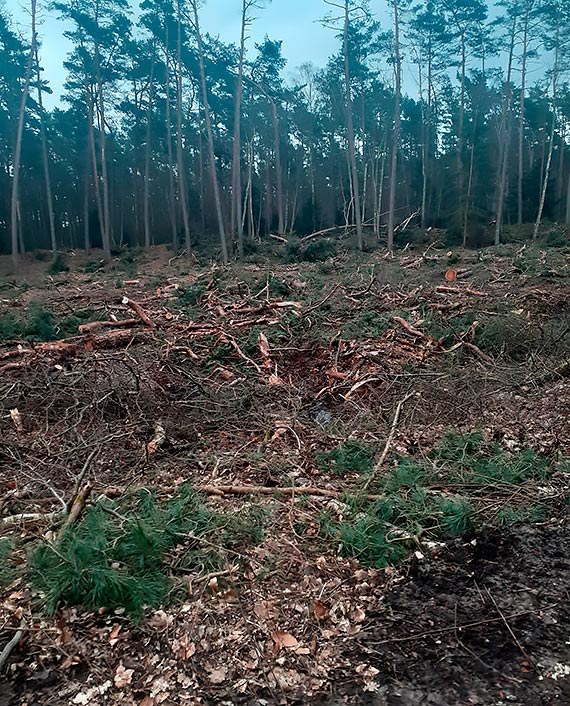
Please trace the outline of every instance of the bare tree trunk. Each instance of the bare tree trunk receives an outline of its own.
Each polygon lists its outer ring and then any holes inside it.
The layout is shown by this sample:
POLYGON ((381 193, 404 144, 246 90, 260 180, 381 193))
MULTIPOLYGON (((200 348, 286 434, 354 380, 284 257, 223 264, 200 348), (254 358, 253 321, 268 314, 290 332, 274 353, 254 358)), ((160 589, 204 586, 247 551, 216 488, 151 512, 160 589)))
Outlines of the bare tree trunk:
POLYGON ((560 25, 560 19, 557 18, 553 71, 552 86, 552 121, 550 135, 550 141, 547 160, 543 182, 538 212, 534 226, 533 237, 534 241, 538 238, 542 218, 550 174, 553 153, 556 123, 556 107, 557 89, 558 71, 559 49, 560 25))
POLYGON ((275 101, 271 100, 272 117, 273 123, 275 150, 276 187, 277 191, 278 225, 278 234, 283 235, 285 231, 284 203, 283 198, 282 171, 279 126, 277 106, 275 101))
POLYGON ((242 5, 241 27, 238 72, 234 104, 234 122, 232 168, 232 188, 231 221, 232 233, 237 235, 239 260, 243 259, 244 254, 243 231, 242 204, 241 165, 241 109, 243 89, 243 77, 246 35, 246 28, 248 23, 247 12, 251 2, 243 0, 242 5))
MULTIPOLYGON (((463 137, 464 125, 465 101, 466 58, 466 44, 465 31, 463 30, 461 34, 461 77, 460 100, 457 152, 456 160, 458 181, 459 209, 462 210, 464 199, 464 179, 463 156, 463 147, 464 141, 463 137)), ((467 237, 467 223, 465 219, 463 226, 463 245, 465 248, 467 237)))
POLYGON ((203 105, 204 110, 207 134, 210 168, 219 232, 222 255, 222 259, 225 265, 229 260, 227 242, 222 209, 220 192, 216 167, 214 145, 214 140, 210 113, 204 61, 204 55, 199 22, 197 0, 190 0, 194 18, 194 27, 196 35, 202 91, 203 105))
POLYGON ((145 249, 149 250, 151 246, 151 231, 150 208, 150 187, 151 153, 152 120, 154 89, 154 74, 156 58, 156 43, 153 39, 153 45, 149 81, 148 105, 146 119, 145 152, 144 196, 143 201, 144 219, 145 249))
POLYGON ((183 155, 182 132, 182 91, 183 87, 182 72, 182 52, 181 19, 181 11, 180 0, 177 0, 177 93, 176 98, 177 120, 177 157, 179 197, 181 204, 185 241, 186 255, 189 257, 191 253, 191 238, 189 220, 185 168, 183 155))
POLYGON ((171 227, 171 240, 174 253, 178 253, 178 238, 176 212, 176 192, 174 178, 174 161, 172 143, 171 109, 170 100, 170 71, 169 40, 168 21, 165 17, 165 102, 165 112, 167 139, 168 171, 169 195, 169 212, 171 227))
MULTIPOLYGON (((84 247, 86 255, 89 255, 91 251, 90 232, 89 213, 89 171, 86 167, 85 172, 84 195, 83 225, 84 227, 84 247)), ((88 154, 86 157, 86 165, 88 161, 88 154)))
POLYGON ((392 148, 389 203, 388 226, 388 251, 392 253, 394 245, 395 213, 396 194, 397 184, 397 168, 401 126, 401 111, 400 107, 401 99, 401 57, 399 39, 399 15, 398 0, 393 0, 394 26, 395 73, 395 95, 394 118, 394 128, 392 148))
POLYGON ((503 222, 503 213, 506 191, 510 141, 511 131, 511 103, 512 99, 511 80, 513 58, 516 34, 516 28, 517 18, 516 15, 513 19, 511 31, 507 75, 501 120, 500 135, 500 157, 498 187, 498 199, 496 216, 494 245, 499 246, 503 222))
POLYGON ((53 204, 53 199, 47 142, 45 123, 45 117, 43 103, 41 84, 41 76, 37 44, 35 42, 35 57, 37 78, 38 103, 40 122, 40 133, 46 195, 46 201, 50 231, 50 235, 52 256, 55 260, 57 253, 57 245, 55 225, 55 218, 53 204))
POLYGON ((101 177, 103 212, 102 234, 104 255, 106 260, 110 262, 111 256, 111 236, 109 188, 109 182, 106 149, 106 136, 105 103, 103 89, 103 84, 100 66, 99 47, 97 43, 95 45, 95 77, 97 85, 97 97, 96 104, 98 120, 100 149, 101 169, 101 177))
POLYGON ((351 173, 351 177, 352 191, 354 199, 354 209, 357 240, 357 247, 361 252, 363 249, 363 232, 361 218, 360 193, 356 154, 355 136, 354 125, 350 70, 348 42, 349 22, 349 17, 350 11, 349 4, 349 0, 345 0, 344 7, 344 44, 343 48, 344 56, 344 65, 346 101, 346 117, 351 173))
POLYGON ((523 221, 523 188, 524 166, 524 131, 525 109, 525 101, 528 43, 528 36, 530 5, 530 0, 526 0, 525 5, 524 26, 523 31, 522 50, 521 83, 519 101, 519 123, 518 146, 518 167, 517 190, 517 222, 520 226, 523 221))
MULTIPOLYGON (((36 32, 36 0, 31 0, 32 33, 30 49, 27 60, 19 112, 13 166, 13 176, 11 200, 11 229, 12 251, 12 264, 14 271, 17 271, 19 262, 19 187, 22 145, 27 101, 37 41, 36 32)), ((20 249, 23 255, 23 238, 20 249)))
POLYGON ((570 227, 570 174, 568 177, 567 184, 566 205, 565 224, 570 227))
POLYGON ((101 239, 103 239, 103 225, 104 219, 99 177, 95 139, 94 116, 94 100, 92 86, 90 86, 86 76, 86 99, 88 106, 88 135, 91 157, 93 182, 94 186, 95 198, 97 209, 101 239))

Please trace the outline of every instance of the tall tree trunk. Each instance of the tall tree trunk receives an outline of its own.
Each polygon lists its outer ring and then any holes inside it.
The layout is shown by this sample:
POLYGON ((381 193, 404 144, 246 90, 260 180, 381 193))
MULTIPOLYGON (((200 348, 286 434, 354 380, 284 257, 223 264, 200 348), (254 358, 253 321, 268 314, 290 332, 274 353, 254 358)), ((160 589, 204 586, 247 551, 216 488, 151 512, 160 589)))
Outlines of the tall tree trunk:
POLYGON ((511 130, 511 110, 512 94, 511 79, 516 30, 517 17, 515 16, 512 23, 510 38, 508 65, 502 111, 500 131, 500 160, 498 178, 498 198, 496 215, 495 220, 495 237, 494 242, 497 247, 500 243, 500 238, 503 222, 503 213, 506 190, 511 130))
POLYGON ((156 58, 156 42, 153 38, 153 45, 149 79, 148 100, 146 119, 145 150, 144 196, 143 198, 144 202, 143 206, 144 214, 144 237, 145 249, 149 250, 151 246, 151 231, 150 208, 150 187, 151 153, 152 121, 154 90, 154 74, 156 58))
POLYGON ((55 219, 49 160, 45 122, 45 113, 43 103, 41 84, 41 76, 37 44, 35 42, 35 57, 37 78, 38 103, 40 122, 40 133, 46 195, 46 202, 50 231, 50 236, 52 256, 55 261, 57 253, 57 244, 55 224, 55 219))
POLYGON ((352 191, 354 199, 354 210, 357 240, 357 247, 361 252, 363 249, 363 232, 361 218, 360 191, 356 155, 355 134, 354 127, 352 95, 349 56, 348 40, 350 13, 349 0, 345 0, 344 7, 344 41, 343 45, 344 61, 344 70, 346 101, 346 120, 348 141, 351 172, 351 177, 352 191))
POLYGON ((519 122, 518 145, 518 164, 517 187, 517 221, 518 225, 522 225, 523 221, 523 189, 524 167, 524 130, 526 81, 528 53, 528 37, 530 6, 530 0, 526 0, 523 30, 522 51, 521 80, 519 99, 519 122))
MULTIPOLYGON (((90 234, 89 211, 89 169, 85 168, 84 193, 83 223, 84 231, 84 247, 86 255, 90 255, 91 249, 90 234)), ((86 165, 88 162, 89 154, 86 154, 86 165)))
POLYGON ((96 110, 98 118, 100 155, 101 163, 101 180, 102 194, 103 214, 102 233, 104 256, 108 262, 111 258, 111 222, 109 191, 109 181, 106 148, 106 133, 105 104, 99 52, 99 46, 96 42, 95 47, 95 76, 97 88, 96 110))
POLYGON ((227 242, 222 209, 220 191, 215 160, 214 139, 209 104, 204 61, 204 54, 199 22, 198 9, 197 0, 191 0, 191 4, 194 18, 194 27, 196 35, 202 92, 203 106, 206 125, 210 168, 220 240, 222 255, 222 259, 225 265, 229 260, 227 242))
MULTIPOLYGON (((463 156, 463 149, 464 141, 463 137, 464 127, 465 101, 466 58, 466 43, 465 30, 462 30, 461 37, 461 74, 460 97, 458 132, 458 137, 456 163, 458 183, 458 205, 460 212, 464 212, 464 179, 463 156)), ((463 246, 465 247, 467 239, 467 223, 465 219, 463 226, 463 246)))
POLYGON ((232 187, 231 220, 232 234, 237 235, 239 260, 243 260, 244 253, 242 206, 241 163, 241 110, 243 90, 243 78, 248 7, 251 3, 247 0, 243 0, 242 5, 241 25, 238 72, 234 102, 234 121, 232 167, 232 187))
POLYGON ((282 236, 285 232, 284 202, 283 195, 283 179, 281 157, 280 137, 279 124, 277 105, 275 101, 271 99, 271 104, 274 139, 276 182, 278 218, 278 234, 282 236))
POLYGON ((394 244, 395 216, 396 191, 397 187, 397 172, 398 156, 401 127, 401 58, 399 38, 399 13, 398 0, 393 0, 394 26, 395 73, 395 84, 394 127, 392 146, 390 185, 388 223, 388 251, 392 253, 394 244))
POLYGON ((554 141, 556 130, 556 105, 557 93, 558 67, 560 44, 560 19, 558 16, 557 20, 552 81, 552 121, 550 135, 550 141, 539 206, 533 233, 533 239, 538 239, 539 232, 543 214, 550 174, 554 145, 554 141))
POLYGON ((13 164, 13 175, 11 201, 11 229, 12 251, 12 264, 14 271, 17 271, 19 263, 19 251, 24 254, 23 241, 19 235, 19 185, 23 134, 27 102, 36 47, 36 0, 31 0, 32 34, 30 47, 27 60, 19 112, 13 164))
POLYGON ((176 193, 174 177, 174 161, 172 145, 172 131, 171 116, 170 93, 170 65, 168 19, 165 17, 165 45, 164 49, 165 55, 165 111, 167 142, 168 170, 169 198, 168 202, 171 227, 171 241, 174 253, 178 253, 178 237, 176 213, 176 193))
POLYGON ((181 204, 182 217, 185 236, 185 241, 186 255, 189 257, 191 253, 191 238, 189 220, 185 168, 184 163, 182 137, 182 92, 183 88, 182 67, 182 25, 180 0, 177 0, 177 93, 176 98, 177 120, 177 157, 179 197, 181 204))

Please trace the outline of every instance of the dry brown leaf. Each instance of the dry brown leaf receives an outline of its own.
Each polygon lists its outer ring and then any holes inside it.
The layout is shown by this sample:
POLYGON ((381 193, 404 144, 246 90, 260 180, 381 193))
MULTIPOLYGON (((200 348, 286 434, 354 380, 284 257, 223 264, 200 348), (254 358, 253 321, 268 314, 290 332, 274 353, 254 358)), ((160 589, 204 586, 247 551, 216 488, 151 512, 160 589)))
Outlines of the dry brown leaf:
POLYGON ((226 680, 227 674, 225 668, 221 667, 211 671, 208 676, 209 681, 213 684, 217 685, 221 684, 226 680))
POLYGON ((196 652, 196 647, 194 642, 190 638, 188 634, 184 634, 179 640, 180 652, 180 659, 185 660, 190 659, 196 652))
POLYGON ((145 696, 143 700, 140 702, 139 706, 154 706, 155 702, 155 699, 149 696, 145 696))
POLYGON ((268 379, 268 384, 271 385, 284 385, 286 384, 284 380, 277 375, 275 374, 271 374, 268 379))
POLYGON ((132 678, 134 671, 133 669, 126 669, 121 662, 115 671, 114 682, 116 688, 121 689, 125 688, 127 685, 131 684, 132 678))
POLYGON ((328 616, 329 610, 327 606, 322 601, 317 599, 314 604, 314 611, 315 617, 319 620, 324 620, 328 616))
POLYGON ((121 624, 116 624, 113 628, 109 636, 109 640, 108 640, 110 645, 113 646, 118 642, 118 636, 122 628, 121 624))
POLYGON ((297 648, 299 644, 296 638, 292 635, 283 631, 278 631, 273 632, 271 636, 275 644, 275 648, 277 652, 284 648, 297 648))
POLYGON ((270 348, 268 340, 264 333, 260 331, 258 339, 258 344, 261 355, 265 358, 270 358, 271 353, 270 352, 270 348))

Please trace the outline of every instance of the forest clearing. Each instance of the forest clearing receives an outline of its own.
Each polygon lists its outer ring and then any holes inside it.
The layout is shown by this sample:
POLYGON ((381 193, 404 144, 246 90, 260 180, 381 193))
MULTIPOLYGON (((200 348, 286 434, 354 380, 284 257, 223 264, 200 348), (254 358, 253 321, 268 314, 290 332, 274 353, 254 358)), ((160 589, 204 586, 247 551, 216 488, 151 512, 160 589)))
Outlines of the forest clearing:
POLYGON ((568 490, 570 447, 569 313, 570 250, 522 243, 475 251, 415 245, 387 258, 384 251, 347 252, 328 239, 313 239, 291 261, 280 242, 232 267, 177 257, 164 248, 117 253, 109 266, 96 255, 68 254, 59 271, 29 255, 15 280, 6 257, 0 266, 0 432, 1 500, 0 705, 120 704, 438 704, 569 704, 570 647, 568 490))

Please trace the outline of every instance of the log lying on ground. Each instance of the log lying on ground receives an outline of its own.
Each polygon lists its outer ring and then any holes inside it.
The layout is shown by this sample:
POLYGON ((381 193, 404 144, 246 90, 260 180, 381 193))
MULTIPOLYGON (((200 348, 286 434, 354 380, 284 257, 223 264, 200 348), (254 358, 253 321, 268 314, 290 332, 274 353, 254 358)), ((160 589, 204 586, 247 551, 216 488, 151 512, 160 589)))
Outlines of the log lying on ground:
POLYGON ((23 359, 17 362, 10 362, 0 367, 0 374, 12 370, 21 369, 38 362, 42 359, 40 355, 54 353, 69 357, 75 357, 85 350, 91 351, 118 348, 126 346, 151 332, 139 329, 129 329, 123 330, 119 329, 105 333, 94 335, 89 334, 60 340, 36 344, 33 348, 19 348, 0 355, 0 360, 18 357, 23 359))
POLYGON ((87 333, 100 328, 122 328, 135 325, 138 323, 138 319, 131 318, 117 321, 96 321, 78 326, 79 333, 87 333))
POLYGON ((122 297, 122 304, 127 305, 149 328, 156 328, 156 324, 152 321, 148 315, 144 310, 139 304, 128 297, 122 297))

